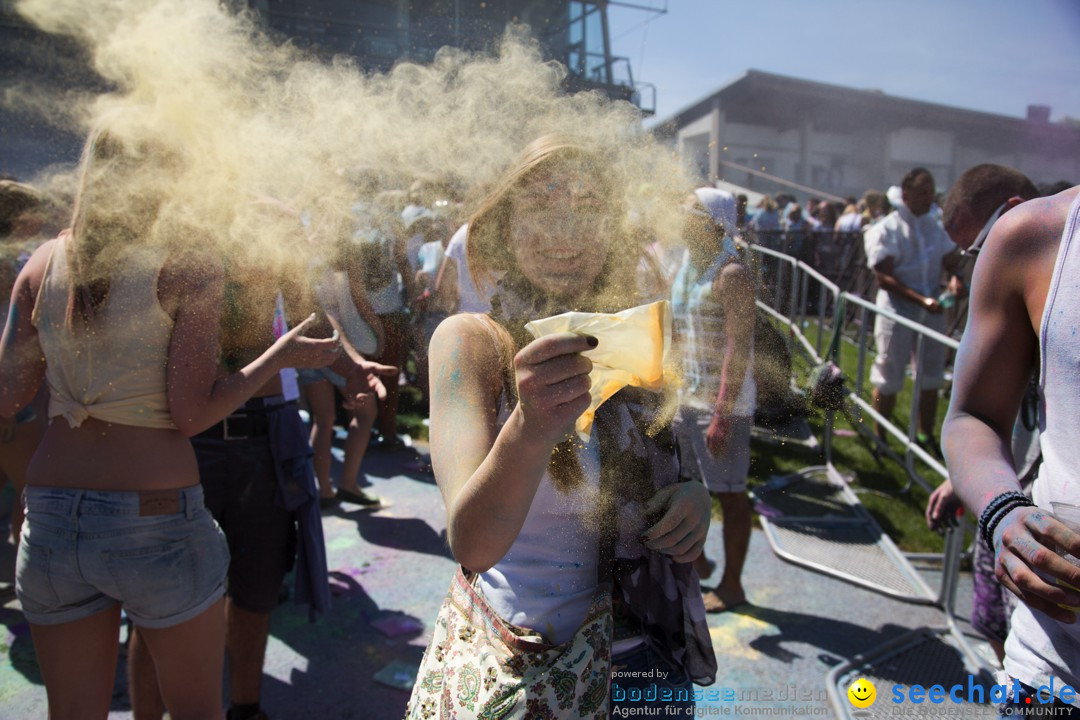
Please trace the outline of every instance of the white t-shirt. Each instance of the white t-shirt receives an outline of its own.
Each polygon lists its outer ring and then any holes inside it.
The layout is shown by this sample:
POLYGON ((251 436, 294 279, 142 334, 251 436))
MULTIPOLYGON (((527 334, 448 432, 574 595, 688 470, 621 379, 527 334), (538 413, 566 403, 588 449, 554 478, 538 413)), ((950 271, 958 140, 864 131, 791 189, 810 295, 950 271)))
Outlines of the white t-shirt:
POLYGON ((423 244, 418 252, 419 270, 434 277, 443 261, 445 254, 441 241, 433 241, 423 244))
POLYGON ((425 242, 425 235, 422 233, 417 233, 408 238, 406 245, 406 256, 411 270, 414 274, 420 267, 419 253, 425 242))
POLYGON ((853 212, 842 215, 839 219, 837 227, 840 232, 857 232, 861 229, 862 223, 862 215, 858 212, 853 212))
POLYGON ((457 270, 459 303, 458 312, 486 313, 491 310, 490 298, 494 293, 494 287, 481 294, 473 283, 468 264, 466 249, 467 229, 469 224, 465 223, 455 232, 445 250, 446 257, 455 261, 457 270))
MULTIPOLYGON (((894 264, 892 275, 906 286, 925 296, 934 296, 939 284, 943 258, 956 248, 936 216, 930 212, 916 218, 907 208, 902 206, 866 230, 864 240, 868 268, 873 268, 887 258, 893 258, 894 264)), ((878 294, 878 304, 889 305, 887 292, 881 289, 878 294)))

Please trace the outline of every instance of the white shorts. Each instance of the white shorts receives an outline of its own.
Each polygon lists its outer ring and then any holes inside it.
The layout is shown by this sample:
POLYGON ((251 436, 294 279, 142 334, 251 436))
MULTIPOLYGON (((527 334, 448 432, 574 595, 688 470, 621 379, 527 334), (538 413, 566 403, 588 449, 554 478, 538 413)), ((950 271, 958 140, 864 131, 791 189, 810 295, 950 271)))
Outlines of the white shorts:
POLYGON ((745 492, 750 464, 750 444, 752 417, 731 417, 727 448, 721 456, 715 457, 709 451, 706 444, 706 434, 712 418, 712 411, 683 406, 674 420, 674 430, 680 447, 683 476, 702 481, 712 493, 728 493, 745 492))
MULTIPOLYGON (((914 363, 918 333, 911 329, 879 314, 875 319, 874 336, 877 355, 870 373, 870 383, 884 395, 895 395, 902 389, 909 362, 914 363)), ((941 388, 944 383, 944 371, 947 347, 926 337, 923 341, 923 365, 922 390, 935 390, 941 388)), ((914 319, 929 328, 941 333, 946 332, 944 315, 921 312, 914 319)), ((910 313, 901 313, 906 317, 910 313)))

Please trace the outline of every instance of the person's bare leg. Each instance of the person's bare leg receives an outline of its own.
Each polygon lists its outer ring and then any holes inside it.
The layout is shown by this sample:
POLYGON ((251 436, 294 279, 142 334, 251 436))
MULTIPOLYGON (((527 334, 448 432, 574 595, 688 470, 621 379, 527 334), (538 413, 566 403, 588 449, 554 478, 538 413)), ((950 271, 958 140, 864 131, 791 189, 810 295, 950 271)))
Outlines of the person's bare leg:
POLYGON ((259 703, 261 694, 262 673, 269 630, 270 614, 251 612, 238 607, 230 600, 226 604, 227 627, 226 638, 229 660, 230 684, 230 700, 233 705, 249 705, 259 703))
POLYGON ((746 601, 745 591, 741 583, 741 576, 747 555, 752 525, 751 506, 746 491, 740 492, 718 493, 723 515, 723 532, 725 565, 720 584, 714 589, 703 593, 704 604, 707 612, 721 612, 732 608, 746 601))
MULTIPOLYGON (((872 402, 873 408, 886 418, 890 420, 895 407, 896 399, 896 394, 885 394, 874 388, 872 396, 872 402)), ((885 440, 887 436, 884 426, 881 423, 877 423, 877 434, 880 439, 885 440)))
POLYGON ((929 389, 920 391, 919 408, 919 420, 921 432, 932 438, 936 438, 936 423, 938 396, 938 389, 929 389))
POLYGON ((347 432, 342 473, 339 483, 339 488, 358 494, 362 494, 357 480, 365 453, 371 436, 371 430, 374 424, 378 411, 377 401, 373 395, 365 398, 361 405, 350 412, 351 417, 347 432))
POLYGON ((25 512, 22 503, 22 488, 15 484, 16 500, 12 507, 10 517, 11 533, 12 541, 14 545, 15 557, 18 557, 18 552, 21 534, 21 529, 25 519, 25 512))
MULTIPOLYGON (((700 581, 708 578, 712 575, 716 568, 716 562, 708 558, 707 554, 703 546, 700 554, 693 562, 693 566, 695 571, 700 581)), ((713 494, 709 493, 710 516, 712 513, 712 502, 713 494)))
POLYGON ((157 673, 152 656, 138 629, 133 627, 127 655, 127 666, 129 697, 132 707, 133 720, 161 720, 166 712, 158 684, 157 673))
MULTIPOLYGON (((44 421, 45 410, 41 409, 36 420, 15 426, 12 439, 5 441, 0 438, 0 478, 5 477, 12 482, 16 499, 11 508, 10 521, 11 535, 17 558, 24 515, 22 500, 22 493, 25 486, 25 473, 30 461, 36 450, 44 433, 46 425, 44 421)), ((0 489, 4 485, 0 481, 0 489)), ((40 405, 36 400, 34 405, 40 405)))
MULTIPOLYGON (((386 388, 386 397, 380 404, 378 415, 378 428, 385 442, 393 443, 397 437, 396 421, 399 398, 398 376, 388 378, 384 378, 384 384, 386 388)), ((379 362, 397 367, 403 370, 407 354, 408 329, 400 325, 397 321, 391 322, 383 321, 386 335, 384 350, 379 362)))
POLYGON ((427 344, 424 337, 424 322, 422 321, 415 326, 411 341, 414 352, 414 360, 416 372, 417 384, 421 392, 423 405, 428 407, 430 403, 430 388, 428 354, 427 344))
POLYGON ((224 600, 218 600, 208 609, 194 618, 169 628, 140 628, 139 631, 153 659, 162 698, 172 720, 200 720, 208 718, 221 719, 222 674, 224 659, 225 631, 224 600))
POLYGON ((311 430, 310 443, 313 451, 312 462, 314 471, 319 487, 320 498, 333 498, 335 494, 331 481, 331 469, 332 463, 331 450, 333 438, 334 404, 334 389, 328 379, 303 385, 311 417, 311 430))
POLYGON ((110 707, 118 654, 120 621, 120 606, 116 605, 82 620, 54 625, 30 624, 31 631, 39 667, 46 686, 50 720, 106 718, 110 707))
POLYGON ((704 550, 693 562, 695 571, 700 579, 708 579, 716 569, 716 563, 708 558, 704 550))

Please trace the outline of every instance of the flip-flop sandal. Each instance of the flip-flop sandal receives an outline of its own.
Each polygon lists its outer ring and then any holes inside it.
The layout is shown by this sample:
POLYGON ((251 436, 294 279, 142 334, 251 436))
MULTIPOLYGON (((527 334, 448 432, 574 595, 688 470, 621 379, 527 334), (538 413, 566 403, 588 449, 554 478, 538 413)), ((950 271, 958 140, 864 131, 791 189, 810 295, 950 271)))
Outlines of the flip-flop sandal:
POLYGON ((367 509, 374 509, 384 507, 384 502, 379 498, 367 493, 362 490, 358 493, 344 489, 338 489, 335 498, 338 501, 359 505, 367 509))

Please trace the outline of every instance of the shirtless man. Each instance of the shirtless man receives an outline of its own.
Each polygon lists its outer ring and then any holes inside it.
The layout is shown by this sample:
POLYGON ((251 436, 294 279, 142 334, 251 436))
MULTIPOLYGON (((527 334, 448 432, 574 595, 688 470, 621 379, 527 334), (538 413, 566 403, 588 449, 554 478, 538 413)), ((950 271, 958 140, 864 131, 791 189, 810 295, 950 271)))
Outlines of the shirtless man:
MULTIPOLYGON (((943 223, 953 242, 974 260, 989 232, 1000 216, 1022 203, 1040 196, 1039 190, 1029 178, 1013 168, 994 164, 979 164, 965 171, 950 189, 943 206, 943 223)), ((981 539, 975 543, 974 552, 972 626, 986 637, 1000 662, 1004 660, 1004 643, 1008 631, 1009 617, 1017 602, 1014 596, 1004 588, 994 575, 994 551, 981 539)), ((1014 467, 1023 487, 1027 488, 1036 473, 1039 461, 1037 427, 1025 412, 1014 426, 1012 441, 1014 467)), ((950 481, 946 480, 930 496, 926 510, 927 524, 933 529, 952 523, 960 503, 950 481)), ((1030 397, 1025 397, 1025 405, 1030 406, 1030 397)))
MULTIPOLYGON (((965 505, 975 514, 995 553, 995 574, 1022 602, 1012 616, 1012 628, 1005 646, 1005 669, 1010 677, 1009 705, 1051 700, 1044 689, 1053 683, 1054 703, 1077 704, 1076 694, 1063 691, 1063 684, 1075 690, 1080 684, 1080 632, 1074 611, 1061 606, 1080 606, 1080 592, 1061 585, 1080 587, 1080 568, 1058 555, 1058 547, 1080 557, 1080 536, 1050 515, 1051 502, 1080 503, 1080 492, 1072 481, 1080 460, 1076 438, 1080 432, 1080 385, 1077 381, 1075 326, 1080 299, 1075 281, 1080 260, 1080 186, 1051 197, 1029 200, 995 222, 975 268, 968 324, 956 362, 952 400, 943 431, 943 444, 953 485, 965 505), (1033 487, 1034 506, 1021 495, 1010 446, 1013 424, 1030 375, 1039 362, 1043 468, 1033 487)), ((978 226, 969 221, 970 228, 956 228, 957 235, 974 236, 978 226)))

